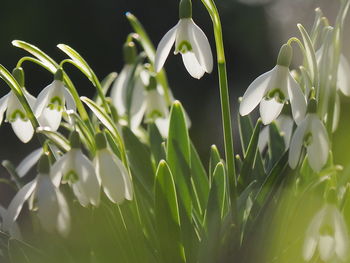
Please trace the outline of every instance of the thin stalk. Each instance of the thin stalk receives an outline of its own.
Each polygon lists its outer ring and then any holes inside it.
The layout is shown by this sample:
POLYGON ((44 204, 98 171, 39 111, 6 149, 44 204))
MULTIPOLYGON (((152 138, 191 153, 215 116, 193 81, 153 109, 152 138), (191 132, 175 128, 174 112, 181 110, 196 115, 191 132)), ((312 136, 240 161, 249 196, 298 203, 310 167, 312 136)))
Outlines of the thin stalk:
POLYGON ((223 128, 224 138, 225 152, 229 182, 230 193, 231 201, 231 209, 232 207, 235 214, 236 206, 236 202, 237 194, 236 190, 237 184, 237 180, 235 170, 234 155, 233 140, 231 119, 230 102, 228 88, 226 65, 226 61, 225 56, 224 49, 221 23, 218 11, 213 0, 202 0, 209 13, 213 23, 214 33, 216 46, 218 67, 219 81, 220 95, 222 114, 223 128))

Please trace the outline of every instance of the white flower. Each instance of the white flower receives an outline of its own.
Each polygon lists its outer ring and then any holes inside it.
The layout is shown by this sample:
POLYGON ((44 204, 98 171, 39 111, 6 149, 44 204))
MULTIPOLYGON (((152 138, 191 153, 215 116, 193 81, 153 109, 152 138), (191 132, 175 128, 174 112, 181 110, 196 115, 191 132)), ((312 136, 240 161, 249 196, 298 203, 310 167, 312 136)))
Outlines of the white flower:
POLYGON ((249 114, 260 102, 260 113, 262 121, 265 125, 270 123, 278 117, 285 103, 289 100, 291 104, 293 118, 298 125, 304 118, 306 111, 306 100, 299 85, 291 75, 288 67, 280 65, 276 65, 272 70, 265 73, 254 80, 250 85, 243 96, 240 106, 239 111, 242 116, 249 114))
MULTIPOLYGON (((131 181, 128 173, 126 169, 120 160, 108 149, 107 149, 105 143, 102 149, 97 150, 95 159, 94 160, 95 169, 105 193, 109 199, 113 202, 118 204, 122 202, 126 199, 131 201, 133 197, 133 190, 131 181)), ((100 134, 101 137, 105 135, 100 134)))
MULTIPOLYGON (((23 107, 15 94, 12 91, 0 99, 0 125, 4 117, 2 116, 6 110, 6 120, 11 123, 12 128, 14 132, 20 140, 24 143, 26 143, 30 141, 34 133, 33 127, 23 107)), ((33 107, 36 99, 31 95, 23 88, 23 93, 28 102, 30 107, 33 107)))
POLYGON ((303 250, 303 257, 305 261, 310 261, 314 255, 317 247, 320 258, 324 262, 333 262, 339 260, 343 262, 347 261, 348 255, 349 241, 347 228, 343 216, 335 205, 327 204, 318 212, 312 220, 307 230, 303 250))
POLYGON ((81 205, 85 207, 90 203, 95 206, 98 206, 100 201, 100 183, 95 172, 94 167, 92 163, 82 152, 80 148, 80 141, 72 143, 72 137, 74 137, 74 140, 79 140, 79 135, 77 132, 73 132, 71 136, 71 149, 55 162, 51 170, 51 176, 53 183, 58 188, 62 179, 63 183, 68 182, 72 188, 74 193, 81 205))
POLYGON ((129 113, 130 121, 130 126, 132 130, 137 129, 141 122, 145 112, 145 103, 144 105, 145 96, 144 89, 145 85, 142 71, 140 67, 137 67, 136 71, 133 76, 132 75, 134 66, 131 64, 126 64, 118 76, 112 87, 111 92, 111 97, 113 105, 116 107, 119 116, 125 116, 129 113), (131 77, 135 77, 134 78, 132 87, 129 85, 131 77))
POLYGON ((173 45, 175 42, 175 54, 181 53, 185 67, 191 76, 198 79, 202 77, 205 72, 211 73, 213 68, 213 58, 209 42, 205 34, 194 22, 191 18, 182 18, 176 25, 165 34, 158 45, 155 60, 155 69, 158 73, 162 68, 173 45))
POLYGON ((64 86, 64 83, 60 80, 54 80, 51 84, 44 88, 39 94, 36 102, 34 108, 34 113, 42 127, 48 127, 55 132, 59 127, 62 118, 62 114, 66 104, 67 110, 75 110, 75 104, 71 94, 64 86))
POLYGON ((146 94, 146 121, 149 120, 155 120, 159 118, 163 118, 168 116, 169 114, 169 110, 164 97, 159 93, 158 89, 151 89, 153 90, 148 90, 146 94))
POLYGON ((19 190, 11 202, 8 208, 8 215, 4 222, 4 226, 7 228, 11 228, 14 224, 20 213, 25 202, 30 199, 36 201, 37 210, 38 210, 37 214, 41 224, 46 231, 51 233, 56 230, 63 236, 68 236, 70 229, 70 217, 68 205, 63 195, 58 188, 54 187, 54 186, 48 173, 39 173, 34 180, 29 182, 19 190))
POLYGON ((327 162, 329 150, 329 144, 327 132, 323 124, 319 118, 316 113, 309 113, 306 117, 297 128, 294 133, 291 140, 290 144, 289 155, 289 164, 292 169, 296 167, 300 158, 301 151, 303 146, 305 146, 307 153, 308 161, 311 167, 314 171, 319 172, 325 164, 327 162))
POLYGON ((278 117, 281 112, 284 105, 288 100, 291 104, 292 113, 294 121, 298 124, 303 120, 306 113, 307 106, 305 97, 299 85, 290 73, 289 68, 292 58, 292 47, 288 44, 284 44, 281 48, 277 60, 277 65, 271 70, 263 74, 254 80, 250 85, 243 96, 240 106, 239 111, 242 116, 249 114, 260 102, 260 113, 262 121, 265 125, 270 123, 278 117))
MULTIPOLYGON (((281 114, 275 121, 276 125, 280 131, 282 137, 283 136, 286 151, 289 147, 289 146, 294 124, 293 120, 290 116, 281 114)), ((267 146, 270 139, 270 135, 269 126, 265 126, 261 131, 259 135, 258 146, 260 152, 263 152, 266 146, 267 146)))

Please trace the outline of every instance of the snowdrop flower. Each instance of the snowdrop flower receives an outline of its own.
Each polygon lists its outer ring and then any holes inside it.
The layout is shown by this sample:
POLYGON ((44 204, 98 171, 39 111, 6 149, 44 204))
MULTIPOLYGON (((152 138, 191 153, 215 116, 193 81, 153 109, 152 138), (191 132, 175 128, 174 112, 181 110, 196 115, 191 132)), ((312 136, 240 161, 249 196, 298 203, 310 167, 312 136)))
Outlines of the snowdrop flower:
POLYGON ((286 43, 281 49, 277 61, 277 65, 270 71, 265 73, 254 80, 250 85, 243 96, 240 106, 239 111, 242 116, 249 114, 260 102, 260 113, 262 121, 265 125, 270 123, 278 117, 285 103, 289 100, 291 104, 293 118, 297 124, 300 124, 306 113, 306 100, 299 85, 290 74, 289 68, 292 57, 292 47, 286 43))
MULTIPOLYGON (((289 147, 290 141, 292 135, 293 127, 294 123, 292 118, 290 116, 281 114, 275 121, 276 124, 280 132, 283 137, 286 151, 289 147)), ((258 146, 260 152, 262 153, 267 145, 270 139, 270 135, 269 126, 265 126, 261 131, 259 135, 258 146)))
POLYGON ((33 111, 39 122, 42 127, 48 127, 55 132, 59 127, 62 118, 62 114, 66 104, 67 110, 75 110, 75 103, 69 91, 65 87, 63 81, 63 73, 62 69, 58 69, 55 74, 55 78, 53 82, 42 90, 39 94, 36 101, 33 111))
POLYGON ((100 181, 104 191, 108 198, 113 202, 118 204, 123 202, 125 199, 132 200, 133 196, 133 190, 131 180, 129 174, 121 161, 107 148, 106 139, 102 133, 97 133, 96 138, 97 149, 96 156, 94 162, 96 173, 100 181))
POLYGON ((144 89, 145 85, 145 73, 141 66, 136 66, 136 70, 134 65, 136 58, 136 49, 133 42, 130 42, 124 45, 124 55, 125 65, 118 76, 113 85, 111 89, 111 95, 112 103, 116 108, 119 116, 124 116, 129 115, 130 122, 130 126, 133 131, 139 126, 142 120, 145 110, 145 104, 143 103, 145 98, 144 89))
POLYGON ((296 167, 300 158, 302 148, 305 147, 307 152, 308 162, 311 167, 315 172, 319 172, 326 163, 328 158, 329 148, 329 144, 327 132, 323 124, 316 113, 309 113, 306 117, 300 124, 295 131, 292 138, 290 143, 289 156, 289 164, 292 169, 296 167))
POLYGON ((92 163, 82 152, 80 148, 80 140, 78 132, 74 131, 70 137, 71 149, 58 160, 52 167, 51 172, 51 176, 53 183, 58 188, 61 182, 66 183, 68 182, 72 189, 80 204, 85 207, 90 203, 95 206, 98 206, 100 201, 100 183, 95 172, 94 167, 92 163))
POLYGON ((47 155, 42 155, 38 167, 38 171, 39 173, 34 180, 29 182, 19 190, 11 202, 8 208, 8 215, 4 223, 5 227, 12 227, 19 215, 25 202, 30 199, 35 200, 37 208, 37 214, 41 224, 46 231, 51 233, 58 231, 63 236, 68 236, 70 229, 70 217, 68 205, 62 193, 53 184, 49 175, 50 171, 49 161, 47 155))
POLYGON ((155 69, 158 73, 162 68, 173 45, 175 43, 175 54, 181 53, 184 65, 187 70, 192 77, 199 79, 203 76, 205 72, 211 73, 213 68, 213 58, 209 42, 203 31, 196 25, 192 19, 192 5, 190 0, 182 0, 180 3, 180 9, 179 22, 165 34, 158 45, 155 60, 155 69))
POLYGON ((336 206, 332 204, 327 204, 318 212, 312 220, 307 230, 303 250, 303 257, 305 261, 310 261, 313 257, 317 248, 320 257, 323 262, 344 262, 347 260, 348 256, 349 241, 346 224, 342 215, 336 206))
MULTIPOLYGON (((6 110, 6 120, 11 123, 12 128, 17 137, 24 143, 26 143, 30 141, 34 133, 34 129, 29 119, 27 114, 14 92, 10 91, 9 93, 0 99, 0 125, 2 122, 4 113, 6 110)), ((22 90, 25 97, 31 107, 33 107, 36 99, 23 88, 22 90)))

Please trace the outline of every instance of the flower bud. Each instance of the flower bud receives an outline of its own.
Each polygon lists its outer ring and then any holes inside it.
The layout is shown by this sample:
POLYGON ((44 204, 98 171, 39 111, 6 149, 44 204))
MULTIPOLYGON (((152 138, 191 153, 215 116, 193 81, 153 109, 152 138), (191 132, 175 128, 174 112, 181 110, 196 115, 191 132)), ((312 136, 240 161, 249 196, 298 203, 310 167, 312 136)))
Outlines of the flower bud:
POLYGON ((48 155, 44 154, 42 154, 40 158, 37 166, 37 170, 39 174, 49 174, 50 172, 50 163, 48 155))
POLYGON ((95 135, 95 137, 96 145, 98 150, 101 150, 106 148, 107 146, 105 135, 101 132, 100 132, 95 135))
POLYGON ((191 0, 181 0, 179 6, 179 19, 190 18, 192 18, 192 4, 191 0))
POLYGON ((137 54, 137 51, 134 42, 130 41, 130 42, 125 43, 123 47, 124 62, 127 64, 133 64, 135 62, 137 54))
POLYGON ((79 133, 77 131, 73 131, 70 135, 69 139, 71 147, 72 148, 80 148, 81 143, 79 133))

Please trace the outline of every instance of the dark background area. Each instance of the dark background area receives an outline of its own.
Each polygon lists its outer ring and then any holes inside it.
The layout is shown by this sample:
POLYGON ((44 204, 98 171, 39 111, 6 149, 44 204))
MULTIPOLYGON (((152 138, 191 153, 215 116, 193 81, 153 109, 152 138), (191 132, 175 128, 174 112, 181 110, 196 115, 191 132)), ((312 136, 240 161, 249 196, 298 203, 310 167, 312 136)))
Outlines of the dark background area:
MULTIPOLYGON (((178 20, 178 0, 104 0, 100 1, 86 0, 62 0, 58 1, 40 0, 28 0, 6 1, 2 0, 0 11, 0 63, 10 70, 14 68, 19 58, 28 54, 10 44, 12 40, 17 39, 26 41, 39 47, 57 61, 64 59, 64 54, 55 46, 60 43, 68 44, 79 52, 88 62, 100 79, 113 71, 119 72, 123 65, 121 48, 127 36, 132 30, 124 14, 129 11, 139 18, 156 46, 162 37, 178 20)), ((292 35, 297 35, 296 23, 306 21, 307 28, 313 20, 313 10, 321 1, 280 0, 270 1, 265 5, 249 5, 233 0, 217 0, 216 3, 221 15, 226 53, 229 85, 231 98, 232 116, 236 119, 238 105, 237 100, 238 96, 242 96, 244 91, 253 79, 274 66, 279 47, 292 35), (301 4, 295 9, 287 7, 292 2, 301 4), (277 11, 278 16, 273 14, 280 5, 285 8, 277 11)), ((185 69, 180 56, 170 55, 165 65, 172 90, 176 98, 182 102, 192 121, 191 136, 206 164, 210 145, 217 144, 223 154, 222 145, 221 116, 217 73, 215 69, 211 75, 206 74, 201 80, 192 79, 185 69)), ((16 164, 38 145, 35 138, 25 146, 17 139, 8 123, 3 122, 0 129, 0 160, 9 159, 16 164)), ((26 62, 22 65, 26 74, 26 86, 29 92, 35 96, 53 80, 49 73, 35 65, 26 62)), ((214 53, 214 41, 211 20, 200 0, 193 0, 193 19, 205 32, 209 39, 214 53)), ((94 93, 94 89, 81 73, 72 67, 67 66, 66 68, 80 94, 91 97, 94 93)), ((0 96, 6 94, 9 90, 5 83, 0 81, 0 96)), ((236 124, 234 120, 235 143, 238 143, 236 124)), ((326 4, 326 8, 334 9, 338 5, 326 4)), ((247 0, 240 1, 253 2, 247 0)))

